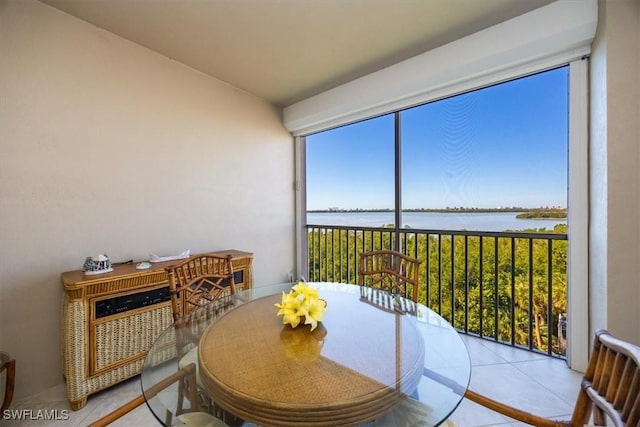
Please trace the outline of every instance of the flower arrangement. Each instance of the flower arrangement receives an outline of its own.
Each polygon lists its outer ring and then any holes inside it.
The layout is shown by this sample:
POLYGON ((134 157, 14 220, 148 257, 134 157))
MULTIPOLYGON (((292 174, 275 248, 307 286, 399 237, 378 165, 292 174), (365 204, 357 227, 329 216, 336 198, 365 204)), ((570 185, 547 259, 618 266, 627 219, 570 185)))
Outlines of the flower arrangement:
POLYGON ((292 328, 296 328, 300 323, 311 325, 311 331, 313 331, 323 319, 323 316, 326 311, 326 301, 319 298, 319 291, 303 282, 299 282, 287 293, 283 292, 282 298, 280 303, 274 305, 280 309, 277 314, 283 316, 283 324, 289 324, 292 328))

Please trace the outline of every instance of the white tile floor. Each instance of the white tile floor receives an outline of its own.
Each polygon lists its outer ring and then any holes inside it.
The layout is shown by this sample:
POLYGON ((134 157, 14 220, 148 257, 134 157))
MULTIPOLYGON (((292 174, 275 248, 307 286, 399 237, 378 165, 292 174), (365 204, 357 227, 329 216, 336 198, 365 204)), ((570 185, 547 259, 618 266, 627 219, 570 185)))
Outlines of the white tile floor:
MULTIPOLYGON (((471 357, 472 369, 471 388, 477 391, 533 413, 560 419, 567 419, 572 412, 582 375, 567 368, 563 361, 475 338, 462 335, 471 357)), ((106 414, 141 393, 139 379, 136 377, 109 389, 89 397, 87 405, 79 411, 69 411, 64 385, 60 385, 33 396, 12 402, 11 409, 21 409, 32 410, 34 415, 37 410, 67 410, 70 416, 68 420, 53 421, 33 420, 28 421, 4 420, 0 417, 0 426, 32 426, 37 427, 56 426, 75 427, 84 426, 106 414)), ((483 408, 476 404, 465 399, 450 418, 461 427, 499 426, 504 427, 525 425, 483 408)), ((155 420, 144 404, 111 426, 133 427, 159 426, 155 420)))
MULTIPOLYGON (((564 361, 476 338, 461 335, 467 346, 472 364, 471 389, 518 408, 546 417, 556 419, 570 419, 582 378, 582 374, 569 369, 564 361)), ((460 427, 500 426, 504 427, 511 426, 518 427, 526 425, 486 409, 470 401, 464 399, 451 417, 460 427)))

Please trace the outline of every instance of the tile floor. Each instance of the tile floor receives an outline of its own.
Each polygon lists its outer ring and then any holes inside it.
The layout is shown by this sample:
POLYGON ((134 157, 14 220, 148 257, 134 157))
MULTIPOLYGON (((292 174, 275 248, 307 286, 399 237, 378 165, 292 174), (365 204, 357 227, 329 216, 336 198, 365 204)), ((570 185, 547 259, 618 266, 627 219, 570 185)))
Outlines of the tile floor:
MULTIPOLYGON (((463 335, 471 358, 472 366, 471 388, 477 391, 536 414, 566 420, 572 412, 582 375, 567 368, 564 361, 463 335)), ((34 420, 28 421, 3 420, 0 416, 0 425, 21 427, 26 426, 40 427, 55 426, 75 427, 84 426, 106 414, 124 403, 140 394, 139 378, 134 378, 89 397, 87 405, 79 411, 70 411, 66 398, 65 385, 60 385, 33 396, 13 402, 11 408, 36 411, 39 409, 69 411, 69 420, 51 421, 34 420)), ((498 426, 505 427, 525 426, 525 425, 488 410, 465 399, 451 417, 460 427, 498 426)), ((159 425, 148 411, 147 407, 143 405, 111 425, 117 427, 142 427, 159 425)))

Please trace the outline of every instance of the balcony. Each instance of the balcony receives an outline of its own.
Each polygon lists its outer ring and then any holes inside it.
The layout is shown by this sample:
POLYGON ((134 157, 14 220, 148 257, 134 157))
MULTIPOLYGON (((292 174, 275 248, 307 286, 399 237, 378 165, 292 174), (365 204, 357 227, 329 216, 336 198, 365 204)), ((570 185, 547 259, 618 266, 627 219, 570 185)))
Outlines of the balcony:
MULTIPOLYGON (((398 232, 390 228, 308 225, 308 279, 312 281, 333 281, 356 283, 359 252, 379 249, 400 248, 404 252, 422 260, 419 300, 441 314, 458 329, 468 349, 472 366, 471 388, 486 395, 530 412, 557 419, 568 419, 572 412, 582 375, 567 368, 564 358, 564 323, 560 320, 566 304, 566 233, 485 232, 403 229, 398 232)), ((79 411, 71 411, 66 425, 86 425, 139 394, 140 385, 137 377, 90 397, 86 407, 79 411)), ((464 399, 450 418, 462 427, 499 426, 518 426, 523 425, 464 399)), ((63 408, 67 406, 64 386, 59 386, 17 402, 12 408, 29 410, 63 408)), ((145 405, 122 418, 119 425, 158 425, 145 405)))
POLYGON ((307 225, 308 280, 356 283, 358 271, 359 254, 364 251, 398 248, 402 252, 421 260, 420 275, 419 301, 443 316, 461 333, 554 357, 564 358, 566 347, 566 327, 567 279, 566 274, 567 234, 562 232, 485 232, 403 229, 322 225, 307 225))

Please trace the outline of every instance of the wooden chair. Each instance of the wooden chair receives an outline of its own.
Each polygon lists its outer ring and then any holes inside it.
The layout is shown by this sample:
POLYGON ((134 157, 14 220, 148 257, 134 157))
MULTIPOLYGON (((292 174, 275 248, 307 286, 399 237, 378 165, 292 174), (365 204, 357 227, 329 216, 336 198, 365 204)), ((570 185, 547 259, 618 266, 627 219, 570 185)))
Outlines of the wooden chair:
POLYGON ((13 397, 15 384, 15 359, 12 359, 8 354, 4 352, 0 352, 0 374, 5 370, 6 378, 5 385, 4 396, 0 410, 0 418, 5 410, 9 408, 13 397))
MULTIPOLYGON (((196 367, 195 378, 196 396, 200 407, 233 425, 241 423, 237 418, 218 407, 209 397, 202 387, 198 367, 198 343, 204 328, 208 325, 218 316, 234 306, 234 296, 236 292, 231 254, 227 257, 211 254, 206 254, 193 257, 166 268, 169 282, 176 335, 175 342, 179 369, 193 363, 196 367)), ((190 396, 190 390, 185 395, 190 396)), ((178 397, 182 399, 183 395, 178 397)))
POLYGON ((540 427, 556 427, 563 426, 582 427, 592 425, 605 426, 605 416, 617 427, 640 427, 640 347, 615 338, 605 330, 596 331, 594 346, 587 369, 584 376, 572 417, 570 421, 554 421, 531 414, 496 401, 471 390, 465 391, 465 397, 481 405, 522 422, 540 427))
MULTIPOLYGON (((188 398, 190 402, 198 402, 197 397, 193 394, 195 391, 195 364, 190 364, 179 370, 146 390, 145 395, 141 395, 130 401, 103 417, 88 425, 91 427, 101 427, 109 425, 141 405, 145 402, 145 398, 150 399, 154 397, 164 389, 177 382, 182 386, 182 382, 193 385, 187 389, 192 393, 188 398)), ((176 414, 168 412, 165 421, 166 425, 172 425, 172 419, 174 415, 186 426, 221 427, 227 426, 224 422, 205 412, 201 412, 199 407, 186 409, 180 406, 176 414)))
POLYGON ((400 293, 416 302, 418 298, 418 282, 419 268, 421 261, 403 254, 399 252, 390 250, 380 250, 376 251, 364 252, 360 254, 360 259, 358 281, 361 285, 374 287, 385 290, 391 293, 400 293), (411 286, 411 293, 407 288, 411 286))
POLYGON ((174 322, 195 309, 211 302, 225 295, 236 293, 233 268, 230 255, 226 257, 209 254, 193 257, 166 268, 170 289, 174 322))
POLYGON ((238 425, 243 421, 218 407, 209 397, 202 387, 198 365, 198 345, 202 334, 211 323, 218 317, 235 306, 234 294, 228 294, 218 298, 196 311, 191 312, 180 318, 175 322, 175 343, 179 369, 191 364, 195 365, 195 376, 196 380, 194 384, 185 384, 186 396, 194 396, 189 388, 195 385, 196 389, 195 395, 198 399, 198 406, 230 425, 238 425))

